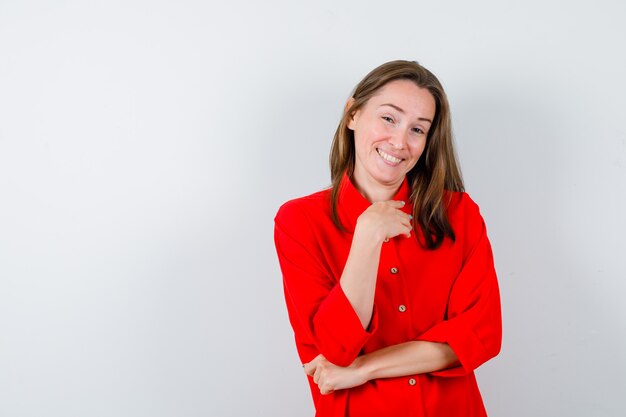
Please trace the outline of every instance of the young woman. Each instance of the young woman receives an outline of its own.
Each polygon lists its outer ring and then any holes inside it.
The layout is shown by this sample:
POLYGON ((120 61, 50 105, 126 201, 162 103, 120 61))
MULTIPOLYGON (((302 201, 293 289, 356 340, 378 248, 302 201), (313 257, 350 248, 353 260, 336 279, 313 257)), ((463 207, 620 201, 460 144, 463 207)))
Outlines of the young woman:
POLYGON ((490 244, 479 208, 465 191, 453 146, 449 106, 442 85, 432 73, 414 61, 392 61, 373 70, 357 86, 347 104, 333 141, 330 157, 332 188, 284 203, 275 217, 275 242, 283 277, 286 302, 298 352, 308 377, 318 417, 343 416, 486 416, 473 370, 499 353, 501 342, 501 318, 499 293, 490 244))

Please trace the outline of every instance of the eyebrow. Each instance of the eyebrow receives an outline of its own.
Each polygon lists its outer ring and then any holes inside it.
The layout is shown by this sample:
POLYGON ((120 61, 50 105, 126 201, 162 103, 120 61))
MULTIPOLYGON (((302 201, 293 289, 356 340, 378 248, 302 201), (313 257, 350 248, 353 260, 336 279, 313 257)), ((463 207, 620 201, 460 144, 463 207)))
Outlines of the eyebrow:
MULTIPOLYGON (((384 106, 388 106, 393 108, 400 112, 400 113, 405 114, 405 111, 401 108, 393 104, 389 103, 385 103, 381 105, 380 106, 380 107, 384 106)), ((426 121, 432 124, 432 120, 423 117, 419 117, 418 120, 425 121, 426 121)))

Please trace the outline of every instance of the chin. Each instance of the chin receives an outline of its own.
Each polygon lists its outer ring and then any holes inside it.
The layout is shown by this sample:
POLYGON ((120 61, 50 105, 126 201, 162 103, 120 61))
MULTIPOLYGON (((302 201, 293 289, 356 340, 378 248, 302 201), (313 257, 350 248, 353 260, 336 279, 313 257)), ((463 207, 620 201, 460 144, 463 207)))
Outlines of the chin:
POLYGON ((376 177, 375 177, 378 183, 385 185, 393 185, 399 183, 401 183, 405 176, 405 174, 403 174, 399 176, 397 175, 392 176, 386 175, 380 175, 376 177))

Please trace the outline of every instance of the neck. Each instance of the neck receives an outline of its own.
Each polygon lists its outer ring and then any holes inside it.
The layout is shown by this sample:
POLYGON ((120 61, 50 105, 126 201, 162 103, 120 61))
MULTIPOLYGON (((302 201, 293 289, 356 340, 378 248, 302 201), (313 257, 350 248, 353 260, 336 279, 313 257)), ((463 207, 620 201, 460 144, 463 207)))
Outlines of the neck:
POLYGON ((358 175, 355 169, 353 177, 354 187, 371 203, 390 200, 394 197, 402 183, 394 184, 381 184, 366 176, 358 175))

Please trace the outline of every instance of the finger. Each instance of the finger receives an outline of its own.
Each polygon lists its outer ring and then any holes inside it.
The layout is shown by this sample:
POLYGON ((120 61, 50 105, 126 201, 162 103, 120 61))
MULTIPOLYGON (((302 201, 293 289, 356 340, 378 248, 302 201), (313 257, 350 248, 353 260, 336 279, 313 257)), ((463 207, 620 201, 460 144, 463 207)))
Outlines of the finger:
POLYGON ((412 220, 413 220, 413 216, 409 214, 407 214, 401 211, 397 211, 399 212, 398 215, 401 220, 403 223, 404 224, 411 224, 412 220))
POLYGON ((405 201, 399 200, 389 200, 385 203, 392 207, 397 208, 401 208, 405 206, 405 201))
POLYGON ((413 228, 411 224, 409 223, 407 224, 403 224, 404 227, 403 230, 399 233, 406 237, 409 238, 410 238, 413 228))
POLYGON ((401 216, 402 219, 408 222, 410 222, 413 220, 413 216, 410 214, 404 212, 400 210, 398 210, 398 215, 401 216))
POLYGON ((318 368, 317 366, 313 375, 313 380, 317 385, 320 379, 321 373, 321 368, 319 365, 318 368))
POLYGON ((322 354, 318 354, 316 357, 309 362, 304 364, 303 365, 304 370, 307 375, 312 376, 314 373, 316 368, 320 361, 324 358, 322 354))
POLYGON ((326 395, 332 393, 334 390, 330 387, 326 385, 325 384, 323 388, 320 388, 320 391, 322 395, 326 395))
POLYGON ((304 364, 303 366, 305 374, 312 376, 314 373, 316 368, 316 364, 315 361, 311 361, 311 362, 304 364))
POLYGON ((411 220, 408 216, 402 216, 397 219, 405 230, 403 231, 410 231, 413 227, 411 220))

